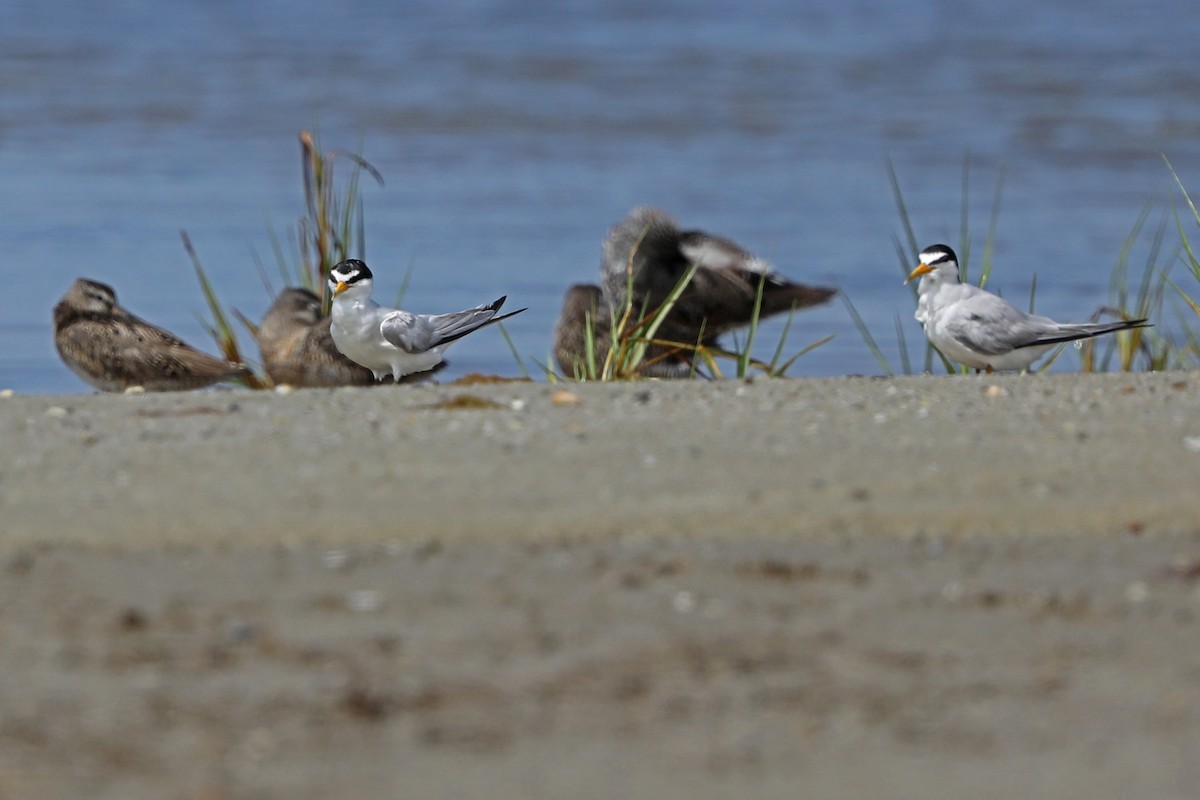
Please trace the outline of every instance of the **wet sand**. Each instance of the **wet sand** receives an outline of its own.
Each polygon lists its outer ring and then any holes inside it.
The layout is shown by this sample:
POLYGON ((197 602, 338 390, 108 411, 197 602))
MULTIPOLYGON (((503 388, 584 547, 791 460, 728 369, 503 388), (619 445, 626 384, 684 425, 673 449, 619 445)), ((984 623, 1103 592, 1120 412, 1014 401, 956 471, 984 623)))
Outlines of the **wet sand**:
POLYGON ((0 797, 192 798, 571 797, 1193 797, 1200 775, 1200 379, 1185 374, 802 380, 561 387, 521 384, 138 396, 8 397, 0 403, 0 797))

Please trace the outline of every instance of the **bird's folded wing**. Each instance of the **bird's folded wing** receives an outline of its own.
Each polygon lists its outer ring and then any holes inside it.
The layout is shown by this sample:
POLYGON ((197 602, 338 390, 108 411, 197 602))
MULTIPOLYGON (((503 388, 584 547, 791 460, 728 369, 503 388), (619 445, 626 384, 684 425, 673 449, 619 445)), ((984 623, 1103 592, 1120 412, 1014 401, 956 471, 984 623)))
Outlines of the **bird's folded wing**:
POLYGON ((380 324, 380 331, 385 340, 397 347, 409 353, 425 352, 437 344, 433 326, 428 316, 419 315, 404 311, 397 311, 386 316, 380 324))
POLYGON ((997 355, 1009 352, 1014 349, 1036 343, 1041 335, 1045 333, 1044 326, 1027 317, 972 312, 947 316, 942 323, 942 330, 960 344, 972 351, 987 355, 997 355))
POLYGON ((428 318, 432 326, 434 345, 451 342, 475 330, 492 321, 503 302, 504 297, 492 304, 480 306, 461 311, 437 315, 428 318))
POLYGON ((458 339, 492 320, 504 297, 494 303, 462 311, 436 315, 422 315, 401 311, 388 315, 382 322, 380 328, 383 337, 392 344, 411 353, 423 352, 458 339))

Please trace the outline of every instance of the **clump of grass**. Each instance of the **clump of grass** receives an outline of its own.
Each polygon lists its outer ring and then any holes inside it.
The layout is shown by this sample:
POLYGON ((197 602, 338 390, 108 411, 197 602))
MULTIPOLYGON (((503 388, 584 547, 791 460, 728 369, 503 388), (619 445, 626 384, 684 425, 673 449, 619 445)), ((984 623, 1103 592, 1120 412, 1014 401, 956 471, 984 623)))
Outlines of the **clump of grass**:
MULTIPOLYGON (((607 312, 609 336, 606 350, 599 331, 601 326, 590 311, 585 312, 583 353, 568 379, 579 381, 610 381, 633 380, 653 375, 653 368, 669 360, 690 354, 690 377, 709 375, 715 378, 723 378, 717 359, 733 360, 737 377, 745 378, 752 368, 774 377, 784 375, 799 357, 834 338, 829 336, 809 345, 783 361, 783 354, 794 315, 794 309, 788 316, 770 362, 763 362, 752 357, 751 351, 758 332, 766 275, 760 278, 744 345, 736 340, 732 352, 706 343, 702 325, 695 342, 681 342, 658 338, 656 334, 702 265, 698 263, 692 265, 657 308, 635 307, 633 300, 633 262, 648 228, 643 231, 635 242, 626 265, 626 303, 621 309, 597 308, 596 314, 607 312)), ((561 378, 550 367, 544 367, 549 381, 561 378)))
MULTIPOLYGON (((180 232, 185 250, 192 262, 193 266, 212 317, 212 323, 200 319, 201 324, 215 341, 226 360, 239 364, 245 363, 241 353, 237 338, 220 301, 202 266, 186 230, 180 232)), ((267 388, 270 384, 269 380, 265 381, 257 375, 252 374, 238 379, 251 389, 267 388)))
MULTIPOLYGON (((1129 290, 1130 256, 1152 210, 1149 203, 1139 215, 1121 247, 1110 276, 1110 302, 1096 311, 1089 320, 1094 322, 1105 316, 1126 320, 1152 318, 1160 320, 1169 268, 1159 266, 1166 229, 1166 218, 1158 225, 1151 238, 1148 254, 1134 293, 1129 290)), ((1170 340, 1153 328, 1137 328, 1097 339, 1082 340, 1076 348, 1082 372, 1095 372, 1148 370, 1155 371, 1168 368, 1174 361, 1170 340)))
POLYGON ((707 348, 699 341, 694 343, 675 342, 658 338, 656 334, 693 278, 698 265, 693 265, 680 279, 661 305, 653 309, 633 307, 633 277, 632 264, 641 240, 639 239, 631 252, 627 269, 626 305, 621 310, 611 310, 609 348, 600 358, 596 322, 589 317, 585 320, 585 379, 605 381, 640 379, 653 367, 682 353, 692 352, 692 374, 696 373, 700 361, 712 361, 707 348))
MULTIPOLYGON (((1181 300, 1185 303, 1192 318, 1180 318, 1184 345, 1177 348, 1177 355, 1180 361, 1190 366, 1196 366, 1200 361, 1200 327, 1196 324, 1200 319, 1200 295, 1191 294, 1168 277, 1164 280, 1170 284, 1181 300)), ((1200 259, 1188 236, 1184 219, 1179 212, 1178 204, 1174 204, 1173 214, 1180 241, 1182 259, 1193 280, 1200 286, 1200 259)), ((1192 221, 1200 228, 1200 212, 1188 193, 1180 178, 1168 159, 1164 155, 1164 161, 1173 178, 1174 184, 1189 212, 1192 221)))
MULTIPOLYGON (((661 305, 648 313, 645 308, 639 310, 637 320, 633 317, 632 263, 638 248, 637 243, 631 252, 627 270, 629 285, 626 295, 630 299, 612 328, 615 347, 610 348, 603 365, 603 375, 619 379, 640 375, 644 369, 688 348, 688 344, 665 341, 656 338, 656 334, 693 278, 698 265, 693 264, 677 283, 661 305), (654 346, 668 349, 648 358, 649 349, 654 346)), ((701 355, 701 346, 697 343, 696 356, 701 355)), ((693 371, 697 362, 693 358, 693 371)))
MULTIPOLYGON (((349 257, 365 257, 365 228, 361 184, 362 173, 370 175, 382 187, 383 179, 379 171, 359 155, 335 150, 323 152, 312 132, 302 131, 299 135, 305 210, 290 233, 288 248, 269 224, 268 233, 278 272, 284 286, 302 286, 322 297, 329 273, 333 266, 349 257), (335 166, 339 159, 347 159, 351 165, 348 178, 341 189, 335 177, 335 166)), ((228 320, 235 315, 252 335, 257 335, 257 325, 236 310, 228 314, 217 296, 188 234, 184 231, 182 235, 185 249, 191 260, 212 318, 211 322, 201 321, 227 359, 246 364, 235 330, 228 320)), ((269 294, 275 294, 258 253, 251 254, 269 294)), ((256 377, 246 381, 253 388, 265 388, 271 385, 266 377, 256 377)), ((329 301, 325 298, 325 312, 329 301)))
POLYGON ((527 368, 503 322, 498 322, 496 324, 503 338, 512 354, 521 374, 522 379, 527 380, 531 380, 530 374, 527 368))
POLYGON ((807 345, 787 359, 782 361, 784 351, 795 315, 796 309, 792 308, 786 316, 770 362, 763 362, 753 358, 751 354, 757 336, 767 275, 760 276, 756 290, 756 296, 744 343, 739 342, 735 333, 733 351, 729 354, 736 362, 737 369, 736 376, 741 379, 747 378, 752 367, 772 377, 782 377, 798 359, 833 339, 832 334, 807 345))
POLYGON ((323 291, 330 269, 350 257, 366 258, 364 208, 360 186, 363 173, 368 173, 381 187, 385 184, 381 173, 359 155, 345 151, 333 150, 322 152, 314 135, 306 130, 299 134, 301 153, 302 179, 305 201, 305 214, 299 218, 294 233, 296 245, 290 269, 288 260, 283 258, 279 247, 274 247, 281 276, 290 285, 301 285, 320 295, 323 291), (351 165, 345 187, 339 191, 334 170, 339 159, 348 159, 351 165))

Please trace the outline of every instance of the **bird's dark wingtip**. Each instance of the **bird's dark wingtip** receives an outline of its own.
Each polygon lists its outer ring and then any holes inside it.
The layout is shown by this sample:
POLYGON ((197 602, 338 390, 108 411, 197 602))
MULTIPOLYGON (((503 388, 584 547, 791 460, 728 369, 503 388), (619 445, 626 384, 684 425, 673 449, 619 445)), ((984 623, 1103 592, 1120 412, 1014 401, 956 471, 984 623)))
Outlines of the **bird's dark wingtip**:
POLYGON ((510 318, 527 310, 527 308, 522 308, 491 319, 488 324, 496 323, 510 318))

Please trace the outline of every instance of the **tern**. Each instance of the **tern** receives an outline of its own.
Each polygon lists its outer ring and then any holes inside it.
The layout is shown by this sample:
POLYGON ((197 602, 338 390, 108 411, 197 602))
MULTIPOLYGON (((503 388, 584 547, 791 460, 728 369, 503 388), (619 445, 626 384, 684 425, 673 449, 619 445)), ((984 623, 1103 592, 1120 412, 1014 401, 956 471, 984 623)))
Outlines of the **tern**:
POLYGON ((106 392, 119 392, 139 387, 147 391, 174 391, 194 389, 249 375, 248 368, 210 355, 194 348, 167 331, 141 319, 121 307, 112 288, 100 282, 78 278, 52 310, 56 349, 66 365, 91 386, 106 392))
POLYGON ((497 317, 506 297, 502 297, 490 304, 452 313, 427 315, 381 306, 370 298, 374 277, 365 263, 357 258, 338 263, 329 273, 329 284, 333 298, 330 331, 337 349, 352 361, 369 369, 378 381, 389 375, 399 382, 405 375, 432 370, 442 363, 444 351, 452 342, 484 326, 502 321, 527 310, 523 308, 497 317))
MULTIPOLYGON (((292 287, 282 291, 264 316, 255 334, 265 370, 274 384, 298 387, 326 387, 375 385, 376 381, 372 371, 351 361, 336 348, 330 330, 332 319, 322 313, 320 298, 306 288, 292 287)), ((404 382, 416 382, 435 373, 436 369, 404 377, 404 382)))
POLYGON ((1083 339, 1117 331, 1150 326, 1145 318, 1108 323, 1060 323, 1048 317, 1026 313, 1006 300, 979 287, 961 282, 957 258, 951 247, 937 243, 920 252, 918 266, 907 276, 906 283, 918 278, 918 305, 915 317, 922 325, 929 342, 948 359, 973 368, 988 371, 1027 370, 1031 364, 1060 343, 1083 339))

